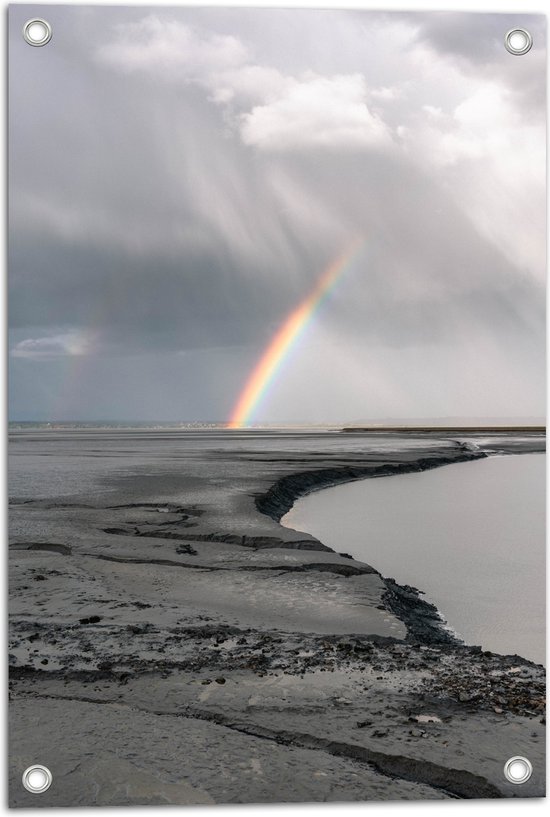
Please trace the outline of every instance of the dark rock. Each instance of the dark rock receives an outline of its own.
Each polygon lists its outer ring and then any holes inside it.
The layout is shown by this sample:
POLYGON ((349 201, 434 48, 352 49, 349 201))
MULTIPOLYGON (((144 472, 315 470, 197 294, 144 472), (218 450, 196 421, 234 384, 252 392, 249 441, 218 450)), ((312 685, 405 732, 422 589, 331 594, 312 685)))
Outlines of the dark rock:
POLYGON ((197 550, 189 544, 181 545, 176 548, 176 553, 182 555, 180 554, 193 555, 197 555, 197 550))

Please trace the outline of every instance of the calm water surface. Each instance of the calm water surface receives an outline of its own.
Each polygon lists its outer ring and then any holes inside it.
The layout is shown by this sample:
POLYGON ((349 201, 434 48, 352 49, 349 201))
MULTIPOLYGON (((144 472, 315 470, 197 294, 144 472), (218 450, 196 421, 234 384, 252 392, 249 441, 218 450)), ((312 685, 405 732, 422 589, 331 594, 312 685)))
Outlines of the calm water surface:
POLYGON ((427 599, 435 603, 452 628, 467 642, 503 654, 516 653, 540 663, 545 662, 545 454, 510 455, 451 465, 426 472, 359 481, 317 492, 299 500, 282 522, 288 527, 309 532, 336 550, 349 552, 356 558, 371 564, 384 575, 424 590, 427 599))

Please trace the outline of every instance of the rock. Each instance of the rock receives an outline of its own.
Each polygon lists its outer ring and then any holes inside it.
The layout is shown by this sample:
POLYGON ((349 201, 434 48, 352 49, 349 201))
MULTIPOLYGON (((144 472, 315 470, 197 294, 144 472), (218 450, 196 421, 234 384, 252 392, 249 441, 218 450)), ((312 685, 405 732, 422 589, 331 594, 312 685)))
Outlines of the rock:
POLYGON ((176 547, 176 553, 182 555, 197 555, 197 550, 189 544, 183 544, 176 547))
POLYGON ((226 683, 226 679, 223 677, 219 677, 215 679, 215 681, 216 683, 222 685, 226 683))

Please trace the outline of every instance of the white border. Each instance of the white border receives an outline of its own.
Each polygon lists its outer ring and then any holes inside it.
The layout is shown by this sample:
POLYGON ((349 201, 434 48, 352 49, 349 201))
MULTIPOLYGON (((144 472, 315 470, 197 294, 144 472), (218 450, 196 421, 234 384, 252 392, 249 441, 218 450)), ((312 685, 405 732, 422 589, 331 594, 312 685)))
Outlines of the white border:
MULTIPOLYGON (((511 815, 515 813, 532 813, 545 807, 544 799, 518 799, 491 801, 411 801, 396 803, 371 802, 347 804, 335 804, 192 807, 142 807, 138 809, 140 817, 167 817, 178 809, 179 814, 201 817, 221 817, 225 813, 249 815, 255 817, 345 817, 362 814, 367 810, 370 815, 385 817, 408 814, 438 815, 441 809, 458 817, 476 817, 480 815, 511 815)), ((90 0, 78 5, 178 6, 217 6, 325 8, 341 8, 392 11, 463 11, 505 13, 534 13, 547 14, 547 3, 540 0, 456 0, 427 0, 392 2, 388 0, 345 0, 341 3, 335 2, 303 0, 258 0, 251 2, 240 0, 196 0, 184 2, 156 2, 152 0, 135 0, 131 2, 114 2, 107 0, 90 0)), ((6 680, 2 700, 2 712, 4 727, 0 773, 1 788, 0 805, 3 813, 8 813, 7 805, 6 772, 7 765, 6 680)), ((0 88, 6 89, 6 62, 5 55, 7 4, 3 3, 3 13, 0 17, 0 30, 2 49, 0 88)), ((6 491, 5 476, 5 432, 2 437, 3 468, 0 472, 0 508, 4 531, 6 531, 5 512, 6 491)), ((77 809, 66 808, 43 811, 44 816, 94 815, 105 811, 99 808, 77 809)), ((109 809, 110 814, 126 817, 136 812, 136 807, 109 809)), ((4 286, 0 288, 2 307, 0 313, 5 322, 6 302, 6 285, 4 276, 4 286)), ((52 3, 36 0, 31 6, 50 5, 77 5, 62 0, 52 3)), ((5 390, 1 405, 3 429, 7 428, 5 390)), ((1 357, 3 383, 6 382, 5 362, 6 350, 4 345, 1 357)), ((5 626, 2 631, 3 641, 0 650, 2 657, 7 657, 5 626)), ((3 217, 0 222, 6 225, 5 193, 0 199, 3 217)), ((4 192, 6 188, 5 159, 1 166, 4 192)), ((5 121, 0 137, 5 142, 5 121)), ((6 589, 6 569, 1 575, 6 589)), ((1 336, 5 343, 6 323, 1 336)), ((7 535, 3 539, 6 552, 7 535)), ((24 815, 28 810, 16 810, 24 815)), ((7 599, 7 591, 2 598, 7 599)), ((2 666, 7 667, 5 659, 2 666)))

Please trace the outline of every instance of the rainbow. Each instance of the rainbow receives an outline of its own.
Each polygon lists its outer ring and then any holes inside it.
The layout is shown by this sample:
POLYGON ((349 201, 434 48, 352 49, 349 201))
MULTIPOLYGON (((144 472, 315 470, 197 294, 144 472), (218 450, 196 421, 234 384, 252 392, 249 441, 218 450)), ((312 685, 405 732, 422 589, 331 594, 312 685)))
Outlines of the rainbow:
POLYGON ((236 429, 247 426, 260 405, 296 341, 301 336, 320 305, 335 285, 363 243, 363 239, 355 239, 349 247, 324 271, 307 297, 291 312, 272 338, 250 375, 233 409, 227 428, 236 429))

